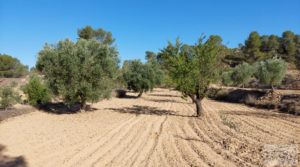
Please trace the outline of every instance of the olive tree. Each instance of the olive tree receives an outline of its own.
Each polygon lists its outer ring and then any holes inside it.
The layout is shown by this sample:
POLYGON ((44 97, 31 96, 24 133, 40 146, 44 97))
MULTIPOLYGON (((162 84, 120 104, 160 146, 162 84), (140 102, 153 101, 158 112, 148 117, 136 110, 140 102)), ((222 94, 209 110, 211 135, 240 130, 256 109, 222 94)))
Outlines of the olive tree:
POLYGON ((287 64, 284 60, 276 58, 272 58, 265 61, 261 61, 256 64, 256 68, 257 68, 256 72, 256 76, 260 83, 271 87, 273 90, 275 85, 276 86, 277 86, 281 84, 286 72, 287 68, 287 64))
POLYGON ((177 40, 175 45, 171 43, 164 49, 160 53, 161 57, 165 59, 164 62, 168 64, 169 68, 169 72, 176 87, 176 89, 183 93, 184 96, 190 97, 195 104, 196 108, 197 116, 200 116, 202 112, 202 105, 201 103, 203 99, 208 93, 209 85, 217 80, 219 77, 220 54, 223 49, 222 40, 219 36, 210 36, 208 40, 204 42, 204 38, 200 38, 200 40, 194 46, 184 45, 177 40))
POLYGON ((232 78, 235 85, 242 85, 244 87, 250 80, 254 74, 255 72, 255 68, 251 65, 250 65, 247 63, 243 63, 237 66, 233 69, 232 78))
POLYGON ((95 102, 102 98, 109 98, 114 84, 113 83, 117 70, 118 58, 118 53, 115 48, 107 44, 92 39, 90 40, 80 39, 75 43, 68 39, 60 41, 57 45, 50 45, 46 44, 44 48, 39 53, 38 60, 36 66, 38 70, 44 74, 46 79, 53 94, 63 98, 64 102, 71 105, 77 102, 81 103, 81 109, 86 109, 86 102, 95 102))
POLYGON ((135 92, 139 92, 138 97, 141 97, 143 93, 144 92, 148 92, 146 91, 152 90, 155 85, 156 78, 155 77, 155 72, 151 65, 149 64, 144 64, 139 60, 134 60, 130 61, 125 61, 123 65, 123 77, 127 87, 129 90, 133 90, 135 92))

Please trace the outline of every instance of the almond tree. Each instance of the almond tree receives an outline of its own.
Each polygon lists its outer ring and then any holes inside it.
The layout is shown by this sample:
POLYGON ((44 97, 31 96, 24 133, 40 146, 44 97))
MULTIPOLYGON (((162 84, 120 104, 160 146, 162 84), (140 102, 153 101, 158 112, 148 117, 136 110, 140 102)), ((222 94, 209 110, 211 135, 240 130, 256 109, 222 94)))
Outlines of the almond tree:
POLYGON ((169 43, 167 47, 162 50, 159 54, 161 58, 163 58, 164 63, 168 65, 168 69, 177 90, 183 93, 184 96, 190 97, 195 104, 196 108, 197 116, 200 116, 202 112, 202 101, 208 92, 209 85, 214 82, 219 78, 220 56, 223 49, 224 48, 221 42, 223 40, 218 36, 210 36, 208 40, 204 42, 204 38, 200 38, 197 44, 190 46, 181 44, 178 39, 175 44, 169 43))

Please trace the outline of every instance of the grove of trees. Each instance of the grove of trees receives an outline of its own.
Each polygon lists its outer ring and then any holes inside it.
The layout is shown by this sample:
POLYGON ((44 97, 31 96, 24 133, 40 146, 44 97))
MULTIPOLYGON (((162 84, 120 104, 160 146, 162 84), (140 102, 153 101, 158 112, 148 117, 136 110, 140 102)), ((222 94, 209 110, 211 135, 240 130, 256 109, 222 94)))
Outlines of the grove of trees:
MULTIPOLYGON (((233 86, 245 86, 253 79, 257 80, 260 84, 273 88, 281 84, 287 70, 288 65, 294 67, 300 67, 300 36, 290 31, 283 32, 282 36, 272 35, 261 35, 257 32, 251 32, 245 42, 237 48, 229 48, 222 44, 222 38, 216 35, 212 35, 207 38, 203 36, 200 37, 196 44, 192 45, 181 43, 178 38, 174 44, 170 42, 162 49, 158 52, 146 51, 146 61, 136 60, 125 60, 121 68, 119 66, 119 54, 115 45, 112 33, 101 28, 95 29, 89 26, 78 30, 78 40, 74 41, 67 39, 59 41, 57 44, 45 44, 44 48, 38 53, 38 59, 34 69, 38 72, 39 76, 31 76, 28 84, 23 87, 23 91, 27 96, 30 104, 36 106, 50 102, 52 97, 57 97, 69 106, 80 103, 81 109, 86 109, 87 102, 96 102, 104 98, 110 98, 113 88, 120 87, 124 87, 138 93, 138 98, 145 92, 150 91, 157 86, 174 88, 182 93, 183 97, 190 97, 196 107, 196 115, 200 116, 202 112, 202 100, 207 96, 211 84, 220 82, 224 85, 233 86)), ((28 68, 20 63, 17 59, 5 54, 0 54, 0 77, 18 77, 26 74, 28 68)), ((15 96, 13 91, 6 88, 0 91, 1 106, 9 106, 14 103, 15 96), (6 104, 5 98, 12 103, 6 104)))
POLYGON ((294 65, 300 69, 300 35, 296 34, 291 31, 287 31, 283 32, 281 36, 273 35, 274 34, 268 35, 261 35, 255 31, 250 33, 244 44, 240 44, 239 48, 228 49, 228 53, 223 59, 224 62, 231 66, 235 66, 244 62, 248 62, 246 63, 252 64, 258 61, 264 60, 276 57, 281 58, 292 65, 294 65))
POLYGON ((20 77, 26 75, 28 72, 28 67, 20 63, 20 62, 18 59, 6 54, 0 54, 0 77, 12 78, 13 77, 20 77))

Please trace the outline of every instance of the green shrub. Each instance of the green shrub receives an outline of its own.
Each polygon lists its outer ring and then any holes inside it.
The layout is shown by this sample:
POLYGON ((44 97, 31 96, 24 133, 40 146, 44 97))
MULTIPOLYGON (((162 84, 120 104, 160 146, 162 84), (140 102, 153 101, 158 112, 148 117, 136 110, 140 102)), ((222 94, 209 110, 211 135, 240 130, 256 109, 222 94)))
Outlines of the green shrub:
POLYGON ((45 104, 50 101, 51 98, 49 89, 47 87, 41 80, 38 76, 31 76, 31 77, 28 84, 26 84, 23 88, 24 93, 27 95, 28 99, 28 103, 31 105, 35 106, 43 104, 45 104))
POLYGON ((255 68, 247 63, 243 63, 235 67, 233 72, 232 74, 232 78, 235 85, 242 85, 244 87, 246 83, 247 85, 254 74, 255 72, 255 68))
POLYGON ((269 59, 265 61, 262 61, 256 64, 256 70, 257 68, 256 75, 256 76, 260 83, 270 87, 277 86, 281 84, 286 72, 287 68, 287 64, 284 60, 275 58, 271 59, 269 59))
POLYGON ((14 91, 14 89, 10 86, 6 86, 0 89, 0 108, 2 108, 6 109, 12 106, 20 101, 20 97, 18 93, 14 91))
POLYGON ((221 76, 222 83, 226 86, 230 86, 234 85, 234 82, 232 78, 233 71, 231 70, 229 71, 223 72, 221 76))

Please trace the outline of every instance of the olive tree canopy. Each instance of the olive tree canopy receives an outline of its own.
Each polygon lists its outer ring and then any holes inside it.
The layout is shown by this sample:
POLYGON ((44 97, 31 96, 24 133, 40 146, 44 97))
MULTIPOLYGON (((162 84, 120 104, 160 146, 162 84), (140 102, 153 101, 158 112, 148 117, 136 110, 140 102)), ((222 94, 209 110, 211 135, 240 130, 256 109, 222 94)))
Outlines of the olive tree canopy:
POLYGON ((38 60, 36 65, 37 69, 44 74, 50 88, 54 94, 60 96, 67 104, 71 105, 77 102, 81 102, 81 108, 85 108, 87 102, 95 102, 102 98, 109 98, 114 84, 113 80, 117 71, 118 57, 118 53, 115 48, 95 40, 90 40, 80 39, 75 43, 67 39, 61 41, 55 45, 50 45, 46 44, 44 48, 39 53, 38 60))

